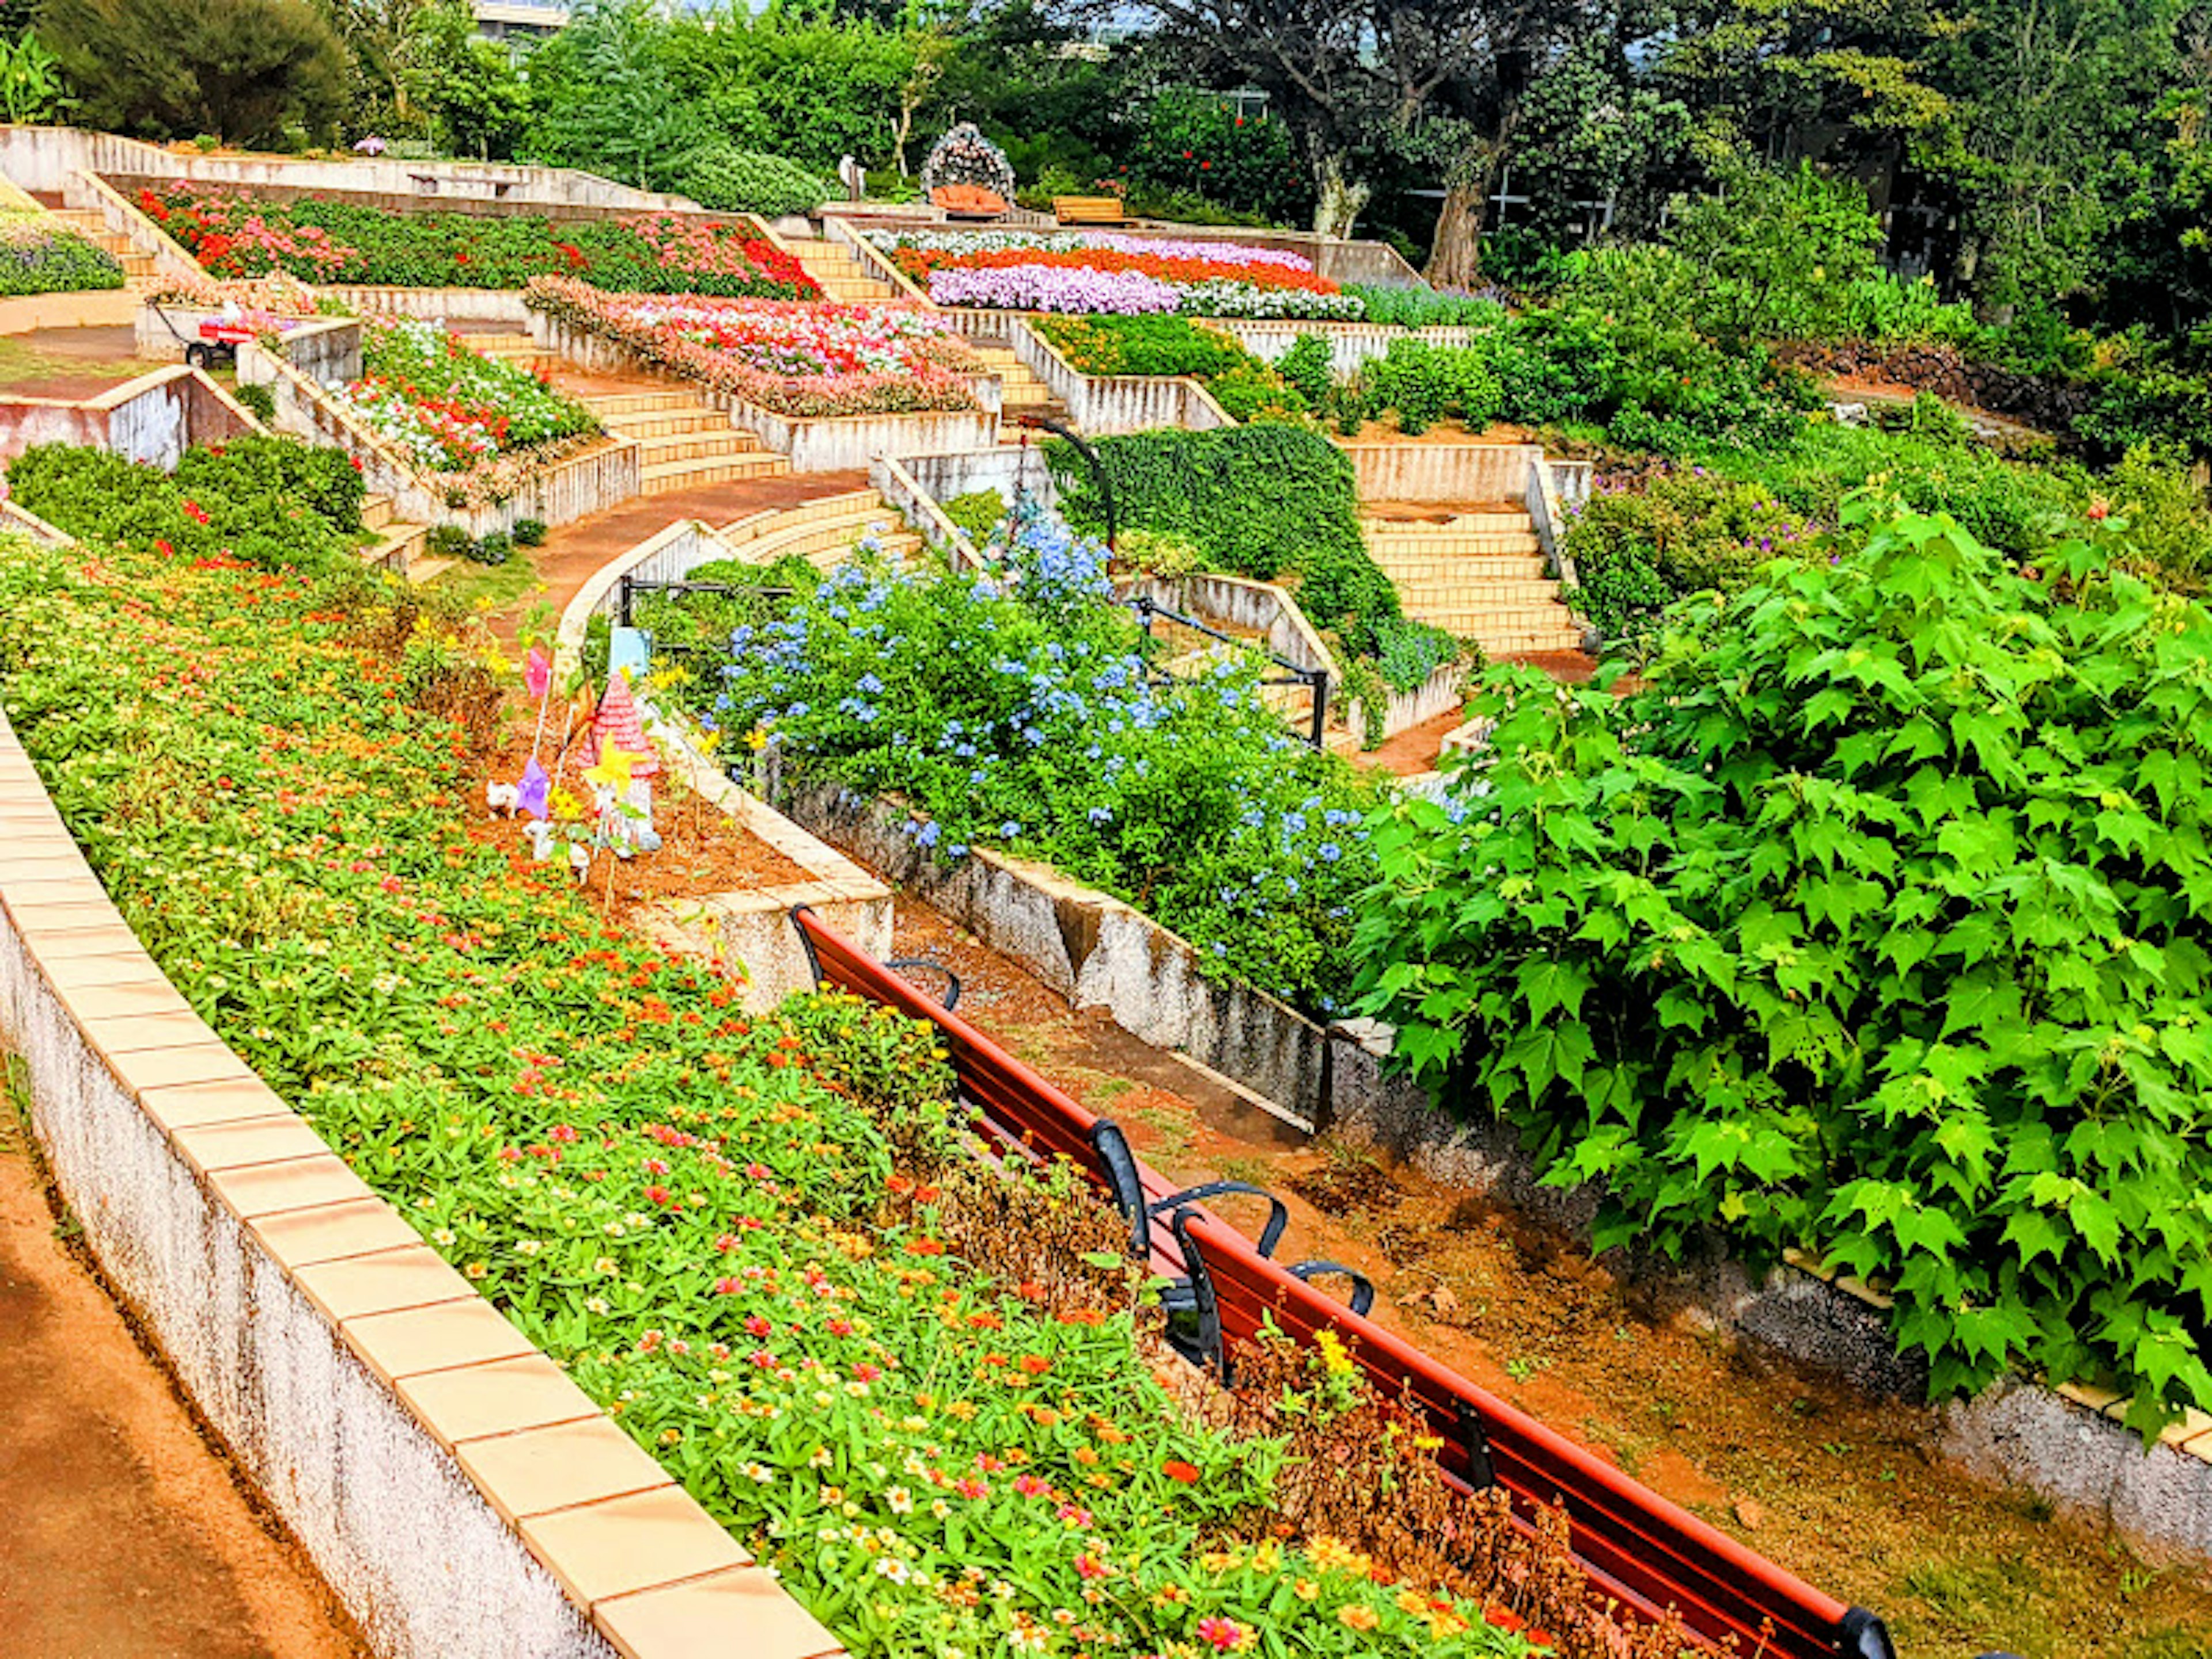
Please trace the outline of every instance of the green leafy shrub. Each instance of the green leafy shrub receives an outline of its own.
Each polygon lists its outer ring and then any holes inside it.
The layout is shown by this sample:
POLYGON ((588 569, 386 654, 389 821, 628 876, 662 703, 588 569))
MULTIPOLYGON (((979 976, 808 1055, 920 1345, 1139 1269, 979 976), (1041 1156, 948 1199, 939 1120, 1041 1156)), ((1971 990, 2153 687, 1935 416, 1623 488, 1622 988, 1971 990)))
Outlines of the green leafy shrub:
MULTIPOLYGON (((1319 434, 1278 424, 1196 432, 1164 430, 1102 439, 1093 445, 1108 477, 1120 525, 1170 534, 1196 545, 1218 568, 1262 580, 1296 575, 1301 607, 1319 629, 1338 630, 1353 652, 1369 653, 1376 624, 1401 614, 1396 592, 1364 548, 1352 467, 1340 451, 1319 434)), ((1069 521, 1091 534, 1104 530, 1103 504, 1088 467, 1069 445, 1054 439, 1046 449, 1069 521)))
POLYGON ((1498 377, 1491 368, 1489 347, 1443 348, 1413 340, 1392 340, 1385 356, 1362 365, 1357 391, 1367 418, 1375 419, 1388 412, 1395 412, 1401 429, 1408 435, 1419 435, 1440 420, 1455 419, 1478 431, 1488 427, 1499 413, 1504 394, 1498 377))
POLYGON ((476 539, 466 550, 465 556, 471 562, 489 567, 504 565, 513 556, 515 544, 512 535, 505 532, 494 531, 476 539))
POLYGON ((240 383, 234 388, 233 394, 236 401, 257 419, 266 423, 275 419, 275 402, 273 393, 266 385, 240 383))
POLYGON ((1331 351, 1328 341, 1316 335, 1301 334, 1274 366, 1275 372, 1312 407, 1319 408, 1328 400, 1334 388, 1331 351))
POLYGON ((43 210, 0 211, 0 295, 12 296, 121 289, 125 284, 123 266, 113 254, 43 210))
POLYGON ((2212 1166, 2202 1104, 2212 1085, 2211 684, 2212 616, 2110 563, 2118 550, 2075 538, 2046 550, 2031 579, 1949 520, 1887 508, 1861 526, 1867 544, 1834 563, 1774 564, 1731 600, 1679 608, 1643 690, 1627 697, 1494 670, 1471 707, 1497 722, 1479 799, 1470 771, 1446 804, 1404 804, 1376 834, 1387 884, 1367 902, 1358 938, 1367 1010, 1397 1026, 1400 1058, 1455 1110, 1495 1113, 1519 1129, 1551 1184, 1590 1186, 1600 1200, 1596 1241, 1681 1254, 1714 1228, 1758 1261, 1800 1248, 1886 1288, 1899 1346, 1927 1356, 1936 1395, 1982 1387, 2012 1367, 2117 1382, 2139 1430, 2212 1399, 2201 1346, 2212 1326, 2212 1166))
POLYGON ((8 480, 14 500, 58 527, 82 538, 135 541, 186 561, 234 561, 269 570, 291 564, 325 571, 349 562, 361 533, 361 475, 343 452, 276 436, 248 435, 221 446, 189 448, 173 473, 100 450, 55 444, 34 447, 9 465, 8 480))
POLYGON ((518 520, 511 531, 515 545, 533 549, 544 544, 550 529, 544 520, 532 518, 518 520))
POLYGON ((971 544, 980 547, 1007 516, 1006 501, 997 490, 988 489, 963 493, 941 504, 947 518, 967 537, 971 544))
POLYGON ((1642 490, 1600 489, 1572 516, 1565 546, 1578 581, 1570 603, 1610 639, 1632 638, 1650 631, 1665 605, 1686 594, 1710 590, 1734 592, 1771 558, 1825 555, 1830 550, 1820 525, 1793 511, 1763 484, 1736 480, 1698 468, 1656 477, 1642 490))
POLYGON ((829 185, 799 164, 779 156, 741 150, 732 146, 716 145, 696 152, 684 165, 675 188, 709 210, 750 213, 772 217, 812 213, 832 196, 829 185))
POLYGON ((474 539, 465 527, 453 524, 441 524, 430 528, 425 540, 426 550, 434 556, 452 559, 472 559, 474 556, 474 539))
POLYGON ((1408 693, 1422 686, 1437 671, 1463 659, 1469 648, 1444 629, 1428 623, 1399 617, 1377 622, 1372 633, 1376 671, 1385 684, 1394 690, 1408 693))

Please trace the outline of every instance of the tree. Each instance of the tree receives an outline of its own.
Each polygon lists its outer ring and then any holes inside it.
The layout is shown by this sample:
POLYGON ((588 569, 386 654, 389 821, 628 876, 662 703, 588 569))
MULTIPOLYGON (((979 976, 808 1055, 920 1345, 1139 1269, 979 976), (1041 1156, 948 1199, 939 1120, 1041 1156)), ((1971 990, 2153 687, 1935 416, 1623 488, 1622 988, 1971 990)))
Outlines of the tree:
POLYGON ((535 54, 531 76, 541 101, 528 143, 538 160, 596 171, 646 188, 674 177, 691 153, 714 135, 692 101, 682 97, 670 71, 670 27, 652 0, 584 0, 569 25, 535 54))
POLYGON ((1145 0, 1161 32, 1160 48, 1196 85, 1248 83, 1267 93, 1270 108, 1292 131, 1317 196, 1314 228, 1326 234, 1346 234, 1372 193, 1376 157, 1409 131, 1442 88, 1483 51, 1486 21, 1480 9, 1437 0, 1145 0))
POLYGON ((355 100, 353 124, 357 131, 390 133, 421 131, 425 119, 413 95, 426 38, 423 23, 437 0, 326 0, 338 35, 351 60, 355 100))
POLYGON ((492 160, 510 158, 527 131, 531 111, 529 90, 507 51, 475 36, 472 15, 462 0, 443 0, 425 9, 416 22, 417 38, 409 52, 410 76, 417 103, 431 121, 439 141, 449 152, 492 160))
POLYGON ((288 122, 300 121, 312 131, 329 132, 346 94, 346 57, 328 21, 306 0, 200 0, 181 6, 171 0, 46 0, 40 32, 79 95, 82 117, 90 126, 167 136, 206 132, 238 143, 274 141, 288 122))

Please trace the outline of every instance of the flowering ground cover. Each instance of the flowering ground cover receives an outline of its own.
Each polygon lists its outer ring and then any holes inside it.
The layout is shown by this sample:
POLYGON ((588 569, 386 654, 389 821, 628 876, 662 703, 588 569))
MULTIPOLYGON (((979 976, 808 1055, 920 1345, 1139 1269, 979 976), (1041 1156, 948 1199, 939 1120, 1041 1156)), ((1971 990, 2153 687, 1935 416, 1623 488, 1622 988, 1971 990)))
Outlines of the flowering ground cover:
POLYGON ((362 377, 325 388, 333 403, 425 471, 439 475, 455 506, 510 497, 527 477, 599 432, 599 423, 587 408, 523 368, 479 354, 440 324, 416 319, 369 319, 362 322, 362 377))
MULTIPOLYGON (((1353 1398, 1343 1354, 1275 1358, 1261 1412, 1288 1398, 1296 1431, 1256 1439, 1200 1422, 1148 1370, 1110 1218, 1050 1179, 1006 1181, 959 1153, 946 1127, 945 1073, 926 1028, 844 998, 797 998, 773 1017, 747 1017, 712 966, 672 962, 604 922, 566 881, 471 835, 477 743, 496 726, 500 678, 481 646, 367 571, 277 571, 162 553, 126 529, 118 544, 62 550, 0 542, 0 696, 70 826, 145 945, 213 1025, 380 1190, 861 1655, 1522 1654, 1562 1561, 1514 1556, 1495 1504, 1461 1505, 1459 1597, 1433 1589, 1442 1488, 1384 1402, 1353 1398), (1358 1477, 1340 1514, 1386 1488, 1424 1504, 1397 1543, 1346 1538, 1309 1523, 1341 1462, 1358 1477), (1342 1425, 1344 1457, 1292 1455, 1330 1425, 1342 1425)), ((1595 1625, 1569 1652, 1616 1651, 1595 1625)), ((1595 1618, 1553 1597, 1565 1631, 1595 1618)))
POLYGON ((914 307, 799 305, 607 294, 577 280, 543 276, 531 283, 524 297, 529 307, 617 343, 650 363, 778 414, 797 418, 973 409, 978 405, 967 378, 982 372, 982 363, 943 319, 914 307))
POLYGON ((44 211, 0 211, 0 295, 10 296, 118 289, 125 285, 125 273, 115 255, 44 211))
POLYGON ((1179 312, 1194 315, 1358 319, 1360 302, 1315 273, 1310 261, 1288 252, 1237 244, 1117 236, 1110 233, 939 232, 870 232, 871 240, 942 305, 1051 312, 1135 314, 1179 312))
POLYGON ((761 237, 753 225, 646 214, 605 221, 557 222, 535 216, 495 217, 459 213, 397 214, 350 202, 310 198, 285 202, 181 184, 165 191, 142 191, 139 205, 216 277, 251 277, 279 270, 313 283, 493 289, 522 288, 532 276, 561 273, 611 289, 798 300, 819 296, 820 290, 793 258, 761 237))
POLYGON ((1333 1009, 1351 969, 1346 950, 1358 896, 1376 874, 1364 822, 1383 787, 1342 760, 1301 744, 1255 694, 1253 667, 1224 663, 1206 681, 1154 683, 1140 628, 1110 597, 1103 549, 1048 521, 1031 520, 1007 551, 1019 576, 886 571, 848 566, 781 620, 733 631, 726 666, 680 689, 696 714, 732 736, 763 731, 800 770, 871 793, 896 792, 928 815, 914 833, 940 858, 957 860, 979 843, 1019 850, 1130 900, 1193 942, 1212 969, 1323 1012, 1333 1009))

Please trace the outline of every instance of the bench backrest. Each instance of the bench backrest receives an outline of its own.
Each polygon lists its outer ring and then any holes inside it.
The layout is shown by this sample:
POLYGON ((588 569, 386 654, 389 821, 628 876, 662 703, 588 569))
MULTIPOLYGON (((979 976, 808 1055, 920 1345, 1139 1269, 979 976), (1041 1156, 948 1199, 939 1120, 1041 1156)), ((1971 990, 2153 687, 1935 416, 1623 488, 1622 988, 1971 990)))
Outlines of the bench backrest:
MULTIPOLYGON (((1666 1499, 1261 1255, 1239 1231, 1199 1206, 1181 1215, 1158 1218, 1151 1231, 1156 1270, 1184 1265, 1209 1279, 1225 1341, 1249 1344, 1267 1320, 1302 1342, 1334 1329, 1376 1389, 1424 1416, 1443 1443, 1437 1456, 1448 1476, 1471 1486, 1497 1482, 1508 1492, 1523 1524, 1538 1506, 1562 1503, 1570 1516, 1571 1545, 1596 1587, 1632 1613, 1654 1619, 1672 1607, 1696 1636, 1765 1659, 1850 1659, 1891 1653, 1880 1621, 1820 1592, 1666 1499), (1480 1467, 1469 1425, 1480 1424, 1488 1468, 1480 1467), (1761 1646, 1762 1628, 1771 1621, 1773 1635, 1761 1646)), ((936 1024, 984 1133, 1004 1151, 1066 1158, 1103 1189, 1110 1189, 1091 1134, 1099 1119, 972 1026, 835 934, 804 908, 793 915, 813 953, 820 980, 936 1024)), ((1165 1196, 1174 1184, 1139 1162, 1146 1197, 1165 1196)))
POLYGON ((1120 198, 1108 197, 1067 197, 1053 198, 1053 206, 1056 216, 1061 222, 1126 222, 1129 217, 1125 203, 1120 198))
POLYGON ((1299 1340, 1310 1341, 1322 1329, 1334 1330, 1377 1390, 1424 1415, 1444 1444, 1437 1457, 1449 1474, 1479 1477, 1465 1428, 1471 1416, 1482 1425, 1492 1474, 1524 1516, 1556 1501, 1567 1508, 1575 1553, 1630 1607, 1651 1616, 1671 1605, 1695 1633, 1717 1643, 1735 1636, 1744 1653, 1759 1652, 1777 1659, 1834 1659, 1846 1607, 1643 1486, 1629 1476, 1285 1270, 1215 1218, 1188 1220, 1183 1232, 1212 1283, 1225 1340, 1249 1342, 1266 1319, 1299 1340), (1758 1646, 1761 1626, 1771 1619, 1775 1629, 1767 1647, 1758 1646))

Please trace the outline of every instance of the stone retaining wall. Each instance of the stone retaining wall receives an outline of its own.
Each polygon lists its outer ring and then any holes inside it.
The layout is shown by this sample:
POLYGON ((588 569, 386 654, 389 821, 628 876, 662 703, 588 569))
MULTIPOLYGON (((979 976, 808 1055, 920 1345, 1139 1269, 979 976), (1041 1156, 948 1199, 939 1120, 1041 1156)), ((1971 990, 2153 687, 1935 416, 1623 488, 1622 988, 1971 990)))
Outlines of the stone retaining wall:
POLYGON ((258 422, 218 385, 197 368, 179 364, 131 379, 90 398, 78 400, 0 397, 0 461, 9 460, 38 443, 61 442, 106 449, 130 459, 173 469, 191 444, 223 440, 262 429, 258 422))
POLYGON ((690 199, 635 190, 596 175, 565 169, 510 164, 356 157, 325 161, 272 156, 228 156, 180 153, 113 134, 71 128, 0 125, 0 172, 26 190, 59 191, 73 172, 194 182, 218 187, 379 196, 422 204, 495 204, 577 210, 700 211, 690 199))
POLYGON ((1394 341, 1409 340, 1441 347, 1464 347, 1471 344, 1478 331, 1464 326, 1444 326, 1415 329, 1352 322, 1227 319, 1209 320, 1209 325, 1230 334, 1254 355, 1272 364, 1279 362, 1301 336, 1312 335, 1325 340, 1330 349, 1330 371, 1339 380, 1352 378, 1365 362, 1385 356, 1394 341))
POLYGON ((1359 498, 1364 501, 1522 504, 1530 469, 1542 461, 1540 447, 1522 444, 1386 442, 1365 443, 1340 441, 1338 446, 1353 467, 1359 498))
POLYGON ((1310 1117, 1325 1102, 1328 1082, 1328 1041, 1321 1028, 1278 1000, 1244 985, 1207 980, 1195 947, 1121 901, 1072 881, 1048 866, 980 848, 956 864, 937 860, 907 832, 909 815, 894 804, 865 799, 832 785, 799 783, 776 792, 775 803, 801 824, 966 927, 991 948, 1017 961, 1078 1007, 1103 1007, 1125 1030, 1157 1047, 1182 1050, 1293 1115, 1310 1117))
POLYGON ((1010 318, 1006 337, 1017 356, 1067 409, 1070 423, 1087 437, 1115 435, 1166 427, 1202 431, 1237 424, 1196 380, 1185 377, 1087 374, 1077 369, 1040 333, 1018 318, 1010 318))
POLYGON ((664 1471, 346 1167, 203 1023, 146 955, 88 869, 3 714, 0 717, 0 830, 10 851, 0 868, 0 1036, 27 1063, 33 1128, 88 1247, 240 1468, 298 1539, 381 1659, 690 1659, 702 1652, 743 1652, 750 1659, 817 1659, 838 1646, 664 1471))

